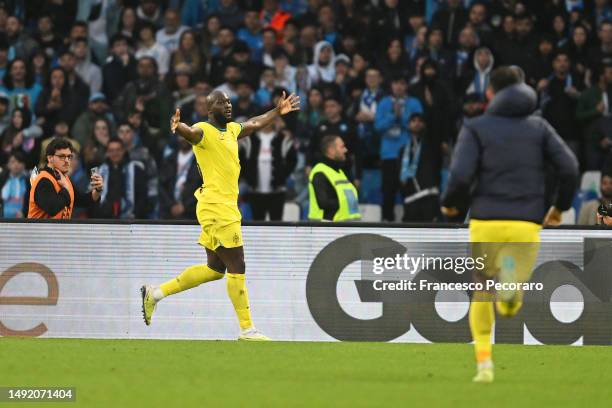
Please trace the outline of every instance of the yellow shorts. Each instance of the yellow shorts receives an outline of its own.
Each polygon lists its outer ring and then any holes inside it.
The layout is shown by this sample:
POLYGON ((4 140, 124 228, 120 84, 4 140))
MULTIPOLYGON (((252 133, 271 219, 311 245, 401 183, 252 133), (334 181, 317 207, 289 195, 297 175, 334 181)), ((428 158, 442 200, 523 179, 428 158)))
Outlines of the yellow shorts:
POLYGON ((540 235, 541 225, 535 223, 524 221, 500 220, 480 220, 472 219, 469 226, 473 257, 485 257, 485 269, 480 274, 488 278, 497 276, 502 269, 511 269, 515 271, 514 281, 522 283, 529 281, 540 247, 540 235))
POLYGON ((233 248, 243 246, 243 242, 241 230, 241 215, 238 209, 237 205, 231 205, 219 203, 204 203, 198 202, 196 209, 197 218, 202 228, 198 243, 206 248, 215 251, 218 247, 233 248))

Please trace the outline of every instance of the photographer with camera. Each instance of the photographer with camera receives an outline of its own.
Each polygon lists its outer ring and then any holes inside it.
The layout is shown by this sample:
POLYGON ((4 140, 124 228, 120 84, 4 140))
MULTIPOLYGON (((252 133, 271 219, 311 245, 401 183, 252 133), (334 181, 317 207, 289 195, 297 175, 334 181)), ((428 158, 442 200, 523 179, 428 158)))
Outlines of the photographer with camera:
POLYGON ((600 183, 600 197, 586 202, 581 206, 577 224, 581 225, 596 225, 601 224, 612 225, 612 209, 609 204, 612 203, 612 171, 609 170, 602 172, 600 183), (609 222, 606 223, 604 219, 607 214, 611 215, 607 217, 609 222), (605 209, 610 208, 610 210, 605 209))
POLYGON ((75 190, 68 176, 72 159, 74 158, 73 147, 69 139, 61 138, 56 138, 46 147, 47 164, 33 180, 30 192, 28 218, 61 219, 70 219, 74 206, 81 207, 87 207, 98 201, 103 187, 103 179, 97 172, 96 168, 92 169, 91 182, 92 191, 88 193, 81 193, 75 190))
POLYGON ((598 207, 597 214, 597 225, 601 225, 612 226, 612 202, 607 202, 602 204, 598 207))

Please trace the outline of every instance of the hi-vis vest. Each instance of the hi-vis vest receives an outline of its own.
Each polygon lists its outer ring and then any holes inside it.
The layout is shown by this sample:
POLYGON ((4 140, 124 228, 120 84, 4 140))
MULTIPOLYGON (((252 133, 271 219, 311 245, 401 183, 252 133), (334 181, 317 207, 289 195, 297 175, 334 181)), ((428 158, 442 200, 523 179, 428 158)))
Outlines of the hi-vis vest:
POLYGON ((358 197, 357 191, 353 184, 349 181, 344 173, 340 168, 338 171, 323 163, 317 163, 311 171, 309 178, 309 213, 308 218, 311 220, 322 220, 324 215, 324 210, 319 207, 314 190, 313 183, 314 176, 318 173, 323 173, 334 188, 338 199, 339 207, 333 218, 334 222, 343 221, 356 220, 361 218, 359 210, 358 197))
POLYGON ((70 219, 71 217, 74 205, 74 190, 69 178, 68 189, 70 197, 70 204, 55 215, 51 216, 42 210, 35 202, 35 191, 40 181, 46 178, 52 182, 56 192, 58 193, 62 188, 53 175, 46 171, 41 171, 32 183, 29 200, 29 209, 27 218, 62 219, 70 219))

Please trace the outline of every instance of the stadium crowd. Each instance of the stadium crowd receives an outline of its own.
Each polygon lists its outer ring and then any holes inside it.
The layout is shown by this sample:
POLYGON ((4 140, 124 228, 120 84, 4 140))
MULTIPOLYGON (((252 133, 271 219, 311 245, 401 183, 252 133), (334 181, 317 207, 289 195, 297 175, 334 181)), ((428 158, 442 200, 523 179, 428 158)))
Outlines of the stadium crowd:
MULTIPOLYGON (((308 207, 308 172, 321 157, 320 142, 325 135, 341 135, 348 150, 344 169, 359 191, 360 202, 382 205, 382 219, 395 221, 397 204, 404 203, 404 221, 440 221, 438 198, 444 189, 453 146, 463 120, 482 114, 487 104, 486 93, 491 69, 502 64, 522 67, 526 82, 538 91, 538 109, 579 158, 582 172, 602 171, 600 196, 612 200, 612 6, 608 0, 477 1, 457 0, 8 0, 0 1, 0 199, 6 218, 21 217, 26 213, 30 169, 44 166, 44 150, 52 138, 68 137, 76 148, 70 177, 77 190, 88 191, 90 169, 97 167, 105 182, 99 205, 74 217, 112 218, 195 219, 195 199, 192 193, 202 182, 189 144, 169 132, 169 120, 176 107, 180 108, 182 121, 190 123, 207 120, 206 95, 217 88, 232 98, 234 120, 240 121, 269 109, 284 90, 302 96, 302 110, 241 142, 241 208, 246 219, 261 218, 267 208, 272 219, 280 219, 285 201, 298 203, 303 219, 308 207)), ((599 197, 579 194, 577 201, 599 197)))

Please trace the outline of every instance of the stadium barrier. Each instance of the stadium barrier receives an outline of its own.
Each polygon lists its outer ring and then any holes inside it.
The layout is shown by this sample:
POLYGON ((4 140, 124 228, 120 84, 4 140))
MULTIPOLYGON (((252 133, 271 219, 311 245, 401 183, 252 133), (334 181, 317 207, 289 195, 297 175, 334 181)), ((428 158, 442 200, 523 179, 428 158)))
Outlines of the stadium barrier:
MULTIPOLYGON (((159 304, 150 327, 143 325, 139 287, 146 283, 160 283, 173 277, 189 265, 205 262, 205 252, 196 244, 200 226, 190 224, 108 223, 0 222, 0 336, 27 336, 93 338, 217 339, 237 338, 237 322, 226 292, 224 281, 216 281, 166 299, 159 304)), ((416 298, 404 292, 399 301, 373 294, 370 280, 364 280, 364 264, 371 263, 371 247, 381 245, 400 254, 414 244, 420 254, 423 242, 435 250, 468 241, 468 229, 457 226, 408 226, 385 224, 248 224, 243 227, 249 293, 254 320, 260 330, 275 339, 293 341, 367 340, 405 342, 469 342, 467 292, 461 292, 445 299, 442 292, 416 298)), ((612 235, 608 229, 543 229, 542 245, 533 279, 546 281, 546 276, 555 276, 554 285, 526 300, 524 309, 513 319, 497 321, 495 334, 496 342, 535 344, 612 344, 612 314, 610 294, 612 289, 612 235), (554 301, 562 292, 572 294, 571 301, 554 301)))

